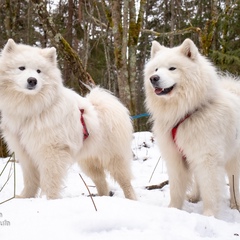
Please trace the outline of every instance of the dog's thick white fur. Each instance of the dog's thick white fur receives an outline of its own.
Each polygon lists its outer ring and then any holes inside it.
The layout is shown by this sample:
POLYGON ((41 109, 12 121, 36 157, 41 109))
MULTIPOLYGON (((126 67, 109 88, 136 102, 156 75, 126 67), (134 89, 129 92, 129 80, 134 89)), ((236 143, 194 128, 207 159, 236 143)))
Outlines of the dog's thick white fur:
POLYGON ((70 164, 77 161, 82 169, 95 183, 99 195, 108 195, 109 191, 105 176, 105 170, 109 171, 110 175, 119 183, 124 192, 126 198, 135 199, 135 194, 131 184, 131 166, 132 153, 131 149, 132 133, 132 126, 128 110, 110 93, 98 87, 94 88, 85 99, 63 85, 60 71, 57 66, 55 47, 42 49, 21 44, 16 44, 13 40, 9 39, 1 54, 0 63, 0 108, 2 115, 1 126, 2 134, 8 145, 10 150, 14 151, 21 164, 24 180, 24 188, 20 196, 26 198, 35 197, 40 187, 43 193, 49 199, 59 198, 63 181, 70 164), (83 125, 81 121, 81 109, 85 110, 83 116, 89 135, 84 141, 83 135, 83 125))
POLYGON ((146 106, 152 116, 153 124, 153 131, 155 135, 163 157, 166 161, 170 185, 170 207, 182 208, 188 187, 192 180, 193 173, 203 201, 203 213, 206 215, 212 215, 216 216, 220 209, 219 208, 225 196, 225 169, 229 177, 230 191, 230 199, 231 207, 236 208, 235 195, 238 206, 240 204, 239 191, 240 149, 240 83, 234 80, 229 76, 219 76, 213 65, 203 56, 198 51, 197 47, 190 39, 186 39, 180 46, 172 48, 168 48, 161 45, 157 42, 153 40, 151 51, 151 57, 145 68, 145 82, 146 106), (174 138, 172 130, 177 124, 178 127, 174 138), (233 191, 233 186, 235 189, 235 194, 233 191), (233 175, 234 177, 234 187, 233 184, 233 175))

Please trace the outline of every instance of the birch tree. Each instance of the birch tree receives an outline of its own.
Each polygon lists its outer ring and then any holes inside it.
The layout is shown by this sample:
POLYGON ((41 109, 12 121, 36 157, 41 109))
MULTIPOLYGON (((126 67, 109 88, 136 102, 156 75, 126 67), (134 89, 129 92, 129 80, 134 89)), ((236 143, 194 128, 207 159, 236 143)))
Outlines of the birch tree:
POLYGON ((112 28, 115 61, 117 72, 117 77, 119 96, 121 100, 129 109, 132 114, 136 114, 136 105, 137 101, 136 86, 138 83, 136 76, 137 70, 137 52, 138 40, 140 35, 143 22, 144 11, 145 11, 146 0, 141 0, 137 9, 135 0, 121 0, 117 1, 111 0, 109 4, 110 4, 109 9, 105 9, 105 10, 109 23, 112 28), (107 14, 110 10, 110 15, 107 14))

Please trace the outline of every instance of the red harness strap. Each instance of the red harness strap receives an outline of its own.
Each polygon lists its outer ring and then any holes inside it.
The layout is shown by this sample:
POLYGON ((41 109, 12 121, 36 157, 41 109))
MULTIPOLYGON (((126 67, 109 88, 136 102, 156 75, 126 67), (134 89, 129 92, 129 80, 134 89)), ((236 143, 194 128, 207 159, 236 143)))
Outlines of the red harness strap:
POLYGON ((177 147, 179 152, 182 154, 184 160, 186 160, 186 156, 184 155, 183 150, 178 147, 176 143, 176 138, 177 130, 180 124, 186 120, 190 115, 191 114, 188 114, 176 124, 175 127, 172 128, 172 132, 171 130, 173 140, 177 147))
POLYGON ((81 114, 80 119, 81 122, 83 127, 83 139, 85 140, 87 137, 88 139, 89 133, 87 129, 85 121, 83 116, 84 110, 85 109, 80 109, 81 114))

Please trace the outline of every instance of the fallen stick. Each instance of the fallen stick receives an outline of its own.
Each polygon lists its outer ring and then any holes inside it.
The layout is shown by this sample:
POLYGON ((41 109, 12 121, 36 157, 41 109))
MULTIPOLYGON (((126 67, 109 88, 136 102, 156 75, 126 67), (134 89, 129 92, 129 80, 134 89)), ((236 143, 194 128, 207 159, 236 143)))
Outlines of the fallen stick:
POLYGON ((146 186, 145 188, 148 190, 161 189, 165 186, 169 184, 169 180, 167 180, 159 184, 155 185, 146 186))

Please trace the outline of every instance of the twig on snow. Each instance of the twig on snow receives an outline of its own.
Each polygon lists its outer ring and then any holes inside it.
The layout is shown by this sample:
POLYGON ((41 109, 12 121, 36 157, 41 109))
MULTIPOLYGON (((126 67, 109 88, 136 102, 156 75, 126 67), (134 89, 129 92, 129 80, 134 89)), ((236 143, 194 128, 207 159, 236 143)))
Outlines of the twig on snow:
POLYGON ((240 212, 238 204, 236 199, 235 190, 235 186, 234 175, 232 175, 233 185, 233 190, 234 200, 236 205, 236 209, 240 212))
POLYGON ((158 165, 161 158, 161 156, 160 156, 154 168, 150 178, 149 180, 149 184, 150 183, 154 173, 158 165))
MULTIPOLYGON (((13 163, 13 168, 14 184, 14 193, 12 197, 8 199, 1 202, 0 201, 0 205, 11 200, 15 198, 16 194, 16 168, 15 164, 16 162, 15 155, 16 154, 12 153, 9 158, 3 169, 0 174, 0 178, 1 177, 8 164, 11 162, 13 163)), ((0 190, 0 192, 2 191, 10 179, 12 175, 11 170, 12 172, 12 165, 11 165, 8 175, 6 182, 4 183, 0 190)))
POLYGON ((86 183, 80 173, 79 174, 79 175, 87 189, 89 193, 89 195, 91 199, 95 209, 97 212, 97 209, 94 201, 91 193, 86 183))
POLYGON ((169 180, 167 180, 159 184, 155 185, 146 186, 145 188, 148 190, 159 189, 161 189, 165 186, 169 184, 169 180))

